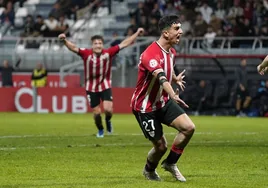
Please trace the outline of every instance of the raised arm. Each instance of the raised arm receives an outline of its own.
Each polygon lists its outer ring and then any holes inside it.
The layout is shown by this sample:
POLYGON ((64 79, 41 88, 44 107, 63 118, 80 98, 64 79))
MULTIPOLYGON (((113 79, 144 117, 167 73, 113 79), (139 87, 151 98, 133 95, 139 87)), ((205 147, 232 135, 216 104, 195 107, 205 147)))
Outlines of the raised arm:
POLYGON ((262 63, 257 66, 257 71, 260 73, 258 74, 264 75, 267 71, 268 73, 268 55, 267 55, 262 62, 262 63))
POLYGON ((65 46, 71 51, 77 53, 79 52, 79 48, 73 43, 66 39, 66 35, 62 33, 63 34, 61 34, 57 37, 62 41, 63 41, 65 46))
POLYGON ((144 32, 144 29, 142 28, 138 28, 138 29, 134 34, 129 37, 128 37, 122 41, 119 45, 119 48, 122 49, 126 47, 127 47, 132 44, 139 35, 144 32))

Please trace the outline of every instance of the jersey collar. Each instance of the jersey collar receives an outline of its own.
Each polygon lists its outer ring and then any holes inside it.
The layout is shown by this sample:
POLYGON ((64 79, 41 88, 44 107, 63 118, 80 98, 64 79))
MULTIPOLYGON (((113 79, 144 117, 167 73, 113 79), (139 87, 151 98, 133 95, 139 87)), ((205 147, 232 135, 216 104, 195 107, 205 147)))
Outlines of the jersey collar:
POLYGON ((156 40, 156 43, 164 52, 168 54, 169 52, 170 51, 166 51, 156 40))

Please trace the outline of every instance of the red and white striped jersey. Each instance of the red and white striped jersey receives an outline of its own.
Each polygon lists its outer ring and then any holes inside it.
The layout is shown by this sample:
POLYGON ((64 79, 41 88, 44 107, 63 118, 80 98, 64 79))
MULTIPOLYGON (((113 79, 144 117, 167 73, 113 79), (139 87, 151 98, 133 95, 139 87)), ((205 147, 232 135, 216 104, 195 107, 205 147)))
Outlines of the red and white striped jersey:
POLYGON ((131 102, 131 106, 133 110, 143 113, 151 112, 159 109, 165 106, 165 105, 169 99, 169 95, 163 90, 162 86, 160 86, 158 79, 153 76, 152 74, 155 70, 159 69, 163 69, 169 82, 171 83, 174 66, 175 49, 171 48, 169 52, 162 48, 157 42, 153 42, 140 56, 140 61, 138 65, 138 78, 136 88, 132 97, 131 102))
POLYGON ((118 53, 120 49, 118 45, 112 47, 107 49, 103 49, 102 53, 98 56, 94 54, 92 49, 79 48, 78 56, 79 55, 80 55, 84 62, 85 87, 86 91, 95 92, 100 92, 105 90, 111 88, 111 82, 112 82, 111 78, 112 74, 111 68, 112 64, 112 57, 116 55, 116 53, 118 53))

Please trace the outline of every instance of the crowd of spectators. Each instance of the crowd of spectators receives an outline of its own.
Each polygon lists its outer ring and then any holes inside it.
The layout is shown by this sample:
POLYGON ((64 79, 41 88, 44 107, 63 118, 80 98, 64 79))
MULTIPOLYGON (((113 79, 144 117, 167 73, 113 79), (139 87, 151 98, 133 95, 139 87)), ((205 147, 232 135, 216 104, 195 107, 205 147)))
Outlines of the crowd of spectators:
MULTIPOLYGON (((101 5, 101 0, 57 0, 53 6, 52 6, 50 11, 48 15, 43 16, 39 14, 33 15, 29 14, 25 19, 23 26, 23 32, 21 33, 21 37, 35 37, 39 36, 50 37, 56 37, 60 33, 67 31, 69 24, 65 19, 76 20, 78 11, 83 9, 87 7, 94 11, 101 5)), ((0 16, 0 25, 15 26, 15 18, 14 3, 19 2, 19 6, 22 7, 26 0, 0 0, 0 7, 4 7, 4 10, 0 16)))
MULTIPOLYGON (((250 37, 258 36, 261 37, 268 37, 268 1, 266 0, 210 0, 169 0, 165 1, 159 0, 144 0, 139 2, 137 9, 131 9, 129 13, 132 22, 125 32, 127 33, 129 29, 135 29, 139 27, 144 27, 146 31, 144 36, 158 36, 159 32, 157 29, 157 22, 161 16, 169 14, 176 14, 180 15, 180 19, 185 36, 203 37, 207 38, 207 45, 211 46, 215 37, 235 36, 250 37)), ((267 39, 264 45, 268 46, 267 39)), ((246 41, 244 45, 247 45, 246 41)), ((237 44, 231 44, 235 46, 237 44)))

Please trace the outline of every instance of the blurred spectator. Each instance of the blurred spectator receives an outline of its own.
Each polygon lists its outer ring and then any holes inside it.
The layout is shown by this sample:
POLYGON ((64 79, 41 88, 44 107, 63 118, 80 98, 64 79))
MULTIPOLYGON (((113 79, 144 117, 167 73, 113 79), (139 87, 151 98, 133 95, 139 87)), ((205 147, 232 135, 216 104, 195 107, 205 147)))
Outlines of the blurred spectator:
POLYGON ((55 33, 55 29, 57 28, 58 22, 53 15, 49 15, 49 18, 44 21, 45 25, 44 36, 47 37, 56 37, 58 33, 55 33))
POLYGON ((201 13, 198 13, 196 17, 196 20, 194 24, 193 31, 193 32, 195 36, 200 36, 198 37, 202 36, 202 38, 205 34, 207 30, 208 24, 205 22, 201 13))
POLYGON ((179 7, 179 13, 180 15, 184 15, 186 19, 187 20, 191 23, 194 23, 195 22, 196 14, 194 10, 186 7, 184 4, 181 4, 179 7))
POLYGON ((61 8, 62 13, 64 13, 61 15, 67 15, 69 18, 72 13, 71 11, 72 5, 72 0, 59 0, 57 1, 59 5, 61 8))
POLYGON ((140 28, 141 26, 144 30, 144 35, 147 36, 148 35, 148 31, 149 25, 148 20, 146 16, 142 16, 141 18, 141 22, 139 26, 140 28))
POLYGON ((12 2, 9 1, 6 6, 5 10, 3 12, 0 17, 1 19, 1 24, 14 25, 14 23, 15 13, 13 9, 13 5, 12 2))
POLYGON ((204 1, 201 7, 196 7, 196 12, 200 12, 201 13, 203 18, 207 24, 210 22, 211 15, 213 12, 212 8, 209 6, 208 5, 206 1, 204 1))
POLYGON ((0 7, 5 7, 4 0, 0 0, 0 7))
MULTIPOLYGON (((246 17, 243 21, 243 22, 240 26, 240 34, 237 36, 253 37, 255 36, 255 30, 253 26, 252 26, 250 22, 246 17)), ((240 41, 240 45, 241 47, 245 47, 250 48, 252 46, 254 39, 245 40, 247 39, 240 41)))
POLYGON ((66 20, 64 15, 62 15, 59 17, 59 21, 55 29, 55 30, 57 33, 58 36, 59 34, 65 32, 65 33, 68 38, 70 35, 70 33, 68 32, 66 32, 68 30, 69 26, 67 21, 66 20))
POLYGON ((36 20, 34 26, 34 33, 33 35, 37 37, 39 36, 43 36, 44 32, 46 29, 46 25, 45 25, 43 17, 41 15, 37 15, 36 20))
POLYGON ((234 6, 230 8, 228 14, 228 18, 235 18, 241 16, 243 16, 243 9, 240 5, 240 0, 234 0, 234 6))
POLYGON ((158 3, 156 3, 155 2, 154 7, 151 12, 150 16, 156 18, 158 21, 162 16, 163 14, 159 8, 158 3))
POLYGON ((213 47, 213 43, 216 36, 216 32, 214 32, 212 27, 210 24, 207 29, 207 32, 204 36, 204 45, 209 48, 213 47))
POLYGON ((262 46, 264 47, 268 47, 268 39, 262 39, 262 37, 268 37, 268 26, 267 25, 263 25, 263 27, 262 25, 259 33, 260 38, 261 36, 262 42, 262 46))
POLYGON ((215 13, 216 17, 222 20, 224 19, 226 14, 226 10, 225 10, 221 1, 218 1, 217 4, 215 11, 215 13))
POLYGON ((124 35, 127 35, 130 28, 133 32, 133 33, 137 30, 138 26, 136 23, 136 19, 135 18, 131 18, 130 21, 130 25, 128 26, 124 35))
POLYGON ((255 32, 254 28, 250 22, 250 20, 246 18, 243 20, 243 22, 240 27, 241 27, 240 32, 240 36, 255 36, 255 32))
POLYGON ((151 17, 149 21, 150 22, 149 26, 150 25, 148 29, 148 36, 158 36, 159 34, 158 25, 158 21, 155 17, 151 17))
POLYGON ((253 16, 253 11, 251 3, 248 1, 245 3, 244 11, 243 9, 244 14, 244 18, 247 18, 248 20, 252 20, 253 16))
POLYGON ((135 19, 136 20, 136 24, 139 25, 140 25, 141 21, 141 17, 143 16, 147 16, 146 17, 149 15, 150 11, 145 7, 143 2, 139 2, 138 5, 138 6, 134 11, 130 11, 129 16, 130 14, 130 17, 135 19))
POLYGON ((154 4, 157 2, 154 0, 145 0, 144 2, 144 6, 147 7, 148 10, 153 10, 154 8, 154 4))
POLYGON ((47 71, 43 66, 41 63, 37 63, 36 68, 33 70, 31 80, 32 80, 31 85, 34 87, 45 87, 47 84, 47 71))
POLYGON ((71 19, 76 20, 77 18, 76 12, 80 9, 84 8, 85 6, 89 4, 89 0, 72 0, 72 2, 71 6, 69 10, 71 12, 67 13, 68 18, 71 19))
POLYGON ((64 13, 61 7, 60 6, 60 5, 57 1, 53 6, 52 10, 49 12, 49 15, 54 17, 56 19, 60 19, 58 18, 62 15, 64 15, 64 13))
POLYGON ((166 9, 164 11, 164 15, 169 15, 176 14, 174 15, 178 14, 178 11, 171 2, 168 2, 166 6, 166 9))
POLYGON ((180 21, 183 32, 183 35, 186 36, 191 35, 191 23, 190 22, 186 20, 185 15, 181 14, 180 17, 180 21))
POLYGON ((13 87, 13 83, 12 74, 14 70, 14 68, 13 67, 9 65, 8 60, 4 60, 3 63, 3 67, 0 67, 0 69, 2 80, 2 86, 5 87, 13 87))
POLYGON ((32 15, 27 15, 26 20, 24 24, 24 31, 21 35, 21 37, 28 37, 32 35, 34 32, 34 28, 35 30, 34 26, 35 26, 34 20, 32 15))
POLYGON ((212 28, 214 32, 218 32, 221 28, 222 30, 222 20, 216 16, 217 15, 213 13, 212 15, 211 13, 211 19, 209 24, 212 28))
POLYGON ((121 43, 122 40, 118 38, 118 33, 116 32, 113 33, 113 38, 111 43, 110 46, 115 46, 121 43))
POLYGON ((239 116, 245 116, 246 111, 249 106, 251 99, 248 88, 248 78, 247 65, 247 61, 246 59, 242 59, 240 63, 240 66, 237 68, 235 73, 236 77, 236 83, 237 91, 236 96, 237 94, 236 105, 236 115, 239 116))

